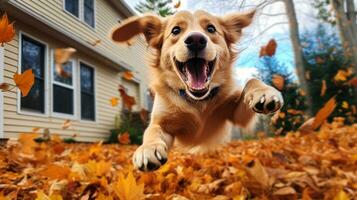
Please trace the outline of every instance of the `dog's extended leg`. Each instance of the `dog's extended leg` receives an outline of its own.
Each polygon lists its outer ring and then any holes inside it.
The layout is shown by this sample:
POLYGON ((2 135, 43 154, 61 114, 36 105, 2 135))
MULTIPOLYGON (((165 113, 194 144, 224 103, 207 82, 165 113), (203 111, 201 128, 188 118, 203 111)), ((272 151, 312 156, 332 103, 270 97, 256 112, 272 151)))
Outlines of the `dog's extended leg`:
POLYGON ((280 109, 283 105, 283 100, 282 96, 280 92, 274 88, 265 84, 261 81, 257 79, 251 79, 246 84, 240 97, 239 97, 237 106, 234 112, 233 120, 235 124, 246 127, 253 117, 257 113, 267 114, 275 112, 280 109))
POLYGON ((172 145, 173 141, 173 137, 169 134, 165 133, 159 125, 152 124, 146 129, 144 134, 143 143, 135 152, 133 157, 133 161, 134 167, 142 171, 152 171, 158 169, 162 165, 166 163, 167 159, 168 150, 172 145))

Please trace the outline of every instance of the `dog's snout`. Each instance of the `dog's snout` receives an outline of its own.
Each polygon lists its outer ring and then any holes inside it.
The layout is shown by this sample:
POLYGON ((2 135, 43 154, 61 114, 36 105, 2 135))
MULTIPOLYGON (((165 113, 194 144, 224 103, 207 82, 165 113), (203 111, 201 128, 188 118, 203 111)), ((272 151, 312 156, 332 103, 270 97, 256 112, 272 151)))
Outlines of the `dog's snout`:
POLYGON ((186 45, 187 48, 191 51, 197 52, 203 50, 207 45, 207 41, 206 37, 202 34, 198 32, 192 32, 186 37, 184 41, 186 45))

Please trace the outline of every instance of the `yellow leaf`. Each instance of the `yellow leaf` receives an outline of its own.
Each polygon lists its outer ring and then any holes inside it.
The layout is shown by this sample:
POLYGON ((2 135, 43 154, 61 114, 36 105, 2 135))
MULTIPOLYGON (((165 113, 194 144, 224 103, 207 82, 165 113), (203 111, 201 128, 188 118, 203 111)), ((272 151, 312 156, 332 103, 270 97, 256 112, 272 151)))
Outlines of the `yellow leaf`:
POLYGON ((113 107, 117 106, 119 102, 119 98, 115 97, 112 97, 110 100, 110 102, 112 106, 113 107))
POLYGON ((350 200, 350 198, 342 189, 334 198, 333 200, 350 200))
POLYGON ((342 105, 341 107, 347 109, 349 108, 349 106, 348 102, 344 101, 343 100, 342 105))
POLYGON ((349 71, 342 70, 338 70, 338 71, 334 78, 335 81, 346 81, 348 76, 350 76, 350 75, 349 71))
POLYGON ((103 176, 109 172, 112 166, 110 162, 107 162, 102 160, 97 162, 92 160, 89 161, 89 162, 85 164, 86 169, 89 171, 90 175, 97 176, 103 176))
POLYGON ((6 12, 2 17, 0 21, 0 43, 3 48, 4 44, 5 43, 9 42, 14 38, 15 34, 15 30, 13 26, 13 21, 10 25, 8 19, 6 12))
POLYGON ((137 184, 132 172, 130 171, 125 179, 124 176, 121 172, 119 175, 118 181, 114 183, 112 187, 117 197, 121 200, 138 200, 145 199, 144 190, 144 184, 137 184))
POLYGON ((27 96, 31 89, 34 83, 35 79, 33 72, 32 74, 32 69, 28 69, 22 74, 15 73, 13 77, 13 79, 15 83, 20 90, 22 94, 23 97, 27 96))
POLYGON ((315 116, 315 118, 312 125, 313 129, 314 130, 318 128, 330 115, 334 110, 336 106, 336 102, 335 97, 332 97, 317 113, 315 116))
POLYGON ((327 89, 326 82, 325 80, 322 80, 322 84, 320 94, 320 95, 322 98, 325 94, 327 89))
POLYGON ((279 118, 280 118, 284 119, 285 117, 285 113, 283 112, 279 112, 279 118))

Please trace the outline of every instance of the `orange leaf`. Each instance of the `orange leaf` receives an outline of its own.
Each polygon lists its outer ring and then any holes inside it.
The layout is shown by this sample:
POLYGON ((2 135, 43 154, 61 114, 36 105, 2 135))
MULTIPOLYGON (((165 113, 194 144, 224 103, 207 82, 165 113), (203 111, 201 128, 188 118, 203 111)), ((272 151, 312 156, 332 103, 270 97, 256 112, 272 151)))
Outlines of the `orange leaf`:
POLYGON ((21 151, 26 154, 32 154, 34 150, 34 149, 37 145, 37 144, 34 140, 34 139, 39 137, 39 134, 35 133, 21 133, 18 140, 21 145, 21 151))
POLYGON ((338 70, 338 71, 334 78, 335 81, 346 81, 348 76, 350 76, 350 75, 349 71, 343 70, 338 70))
POLYGON ((0 21, 0 40, 1 46, 4 46, 4 43, 10 42, 14 37, 15 35, 15 31, 13 25, 14 22, 13 21, 10 25, 8 19, 6 12, 2 17, 0 21))
POLYGON ((119 85, 119 92, 123 101, 124 105, 124 107, 128 109, 130 112, 132 109, 132 108, 136 103, 135 98, 127 94, 124 87, 121 85, 119 85))
POLYGON ((0 83, 0 90, 2 90, 4 92, 9 90, 9 84, 5 83, 0 83))
POLYGON ((327 89, 326 82, 325 80, 322 80, 322 83, 320 95, 322 98, 325 94, 327 89))
POLYGON ((114 183, 113 183, 112 187, 116 195, 119 199, 128 200, 138 200, 145 199, 144 190, 144 184, 137 184, 132 172, 130 171, 125 179, 124 176, 121 172, 119 175, 118 181, 114 183))
POLYGON ((71 74, 65 71, 63 67, 63 64, 67 62, 69 62, 68 61, 74 52, 76 52, 76 49, 72 48, 57 48, 59 49, 55 49, 55 54, 54 52, 56 66, 55 66, 57 74, 62 77, 65 78, 70 77, 71 75, 71 74))
POLYGON ((23 97, 27 96, 33 85, 35 80, 34 74, 32 73, 32 69, 28 69, 22 74, 15 73, 13 77, 13 79, 15 83, 20 90, 22 94, 23 97))
POLYGON ((261 48, 259 57, 267 56, 271 57, 274 56, 276 51, 277 45, 276 41, 273 39, 271 39, 266 46, 262 46, 261 48))
POLYGON ((135 77, 134 76, 133 72, 129 71, 125 71, 124 73, 123 71, 122 77, 125 79, 130 81, 131 80, 135 77))
POLYGON ((65 120, 62 126, 62 129, 67 129, 71 126, 71 122, 68 118, 67 120, 65 120))
POLYGON ((290 109, 288 109, 287 112, 293 115, 300 115, 298 114, 303 115, 304 113, 304 112, 300 110, 290 109))
POLYGON ((178 1, 174 6, 174 8, 178 9, 181 5, 181 1, 178 1))
POLYGON ((350 79, 348 83, 352 86, 355 87, 357 87, 357 77, 352 78, 351 81, 350 79))
POLYGON ((312 125, 313 129, 314 130, 318 128, 329 116, 334 110, 336 106, 336 102, 335 97, 332 97, 317 113, 315 116, 315 119, 312 125))
POLYGON ((278 90, 282 90, 284 88, 285 82, 284 78, 280 75, 274 74, 272 77, 272 83, 278 90))
POLYGON ((90 175, 97 176, 103 176, 109 172, 111 168, 112 164, 109 162, 104 161, 102 160, 98 162, 91 160, 89 162, 85 164, 86 169, 89 171, 90 175))
POLYGON ((305 188, 303 191, 302 196, 302 200, 312 200, 312 198, 310 196, 310 192, 309 188, 305 188))
POLYGON ((39 172, 40 175, 45 176, 51 179, 63 179, 67 178, 67 177, 70 172, 70 168, 64 165, 50 164, 43 169, 39 172))
POLYGON ((113 107, 117 106, 119 102, 119 98, 115 97, 112 97, 110 100, 110 102, 112 106, 113 107))
POLYGON ((306 135, 307 134, 313 133, 314 129, 313 130, 313 125, 315 118, 311 118, 305 122, 300 126, 298 130, 301 131, 299 132, 306 135))
POLYGON ((130 136, 128 132, 123 133, 118 135, 118 140, 120 144, 130 144, 131 140, 130 142, 130 136))

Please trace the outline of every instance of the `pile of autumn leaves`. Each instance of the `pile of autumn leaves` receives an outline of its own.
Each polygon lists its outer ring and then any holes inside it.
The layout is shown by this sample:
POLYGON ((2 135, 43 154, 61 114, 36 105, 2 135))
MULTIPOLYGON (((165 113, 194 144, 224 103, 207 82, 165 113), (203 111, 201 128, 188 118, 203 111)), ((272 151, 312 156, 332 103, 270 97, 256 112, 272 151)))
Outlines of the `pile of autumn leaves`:
POLYGON ((125 200, 150 199, 214 199, 219 200, 232 199, 236 200, 251 199, 330 199, 347 200, 357 196, 357 124, 350 126, 344 126, 342 117, 329 124, 324 124, 318 132, 302 133, 298 132, 289 134, 283 138, 264 138, 254 141, 236 141, 219 148, 215 153, 203 155, 194 155, 181 153, 174 149, 169 155, 169 162, 155 172, 145 173, 133 169, 131 158, 136 146, 95 144, 65 144, 57 135, 52 135, 50 141, 37 143, 33 140, 40 136, 36 134, 22 134, 18 140, 10 140, 0 148, 0 199, 37 199, 41 200, 56 199, 118 199, 125 200))

